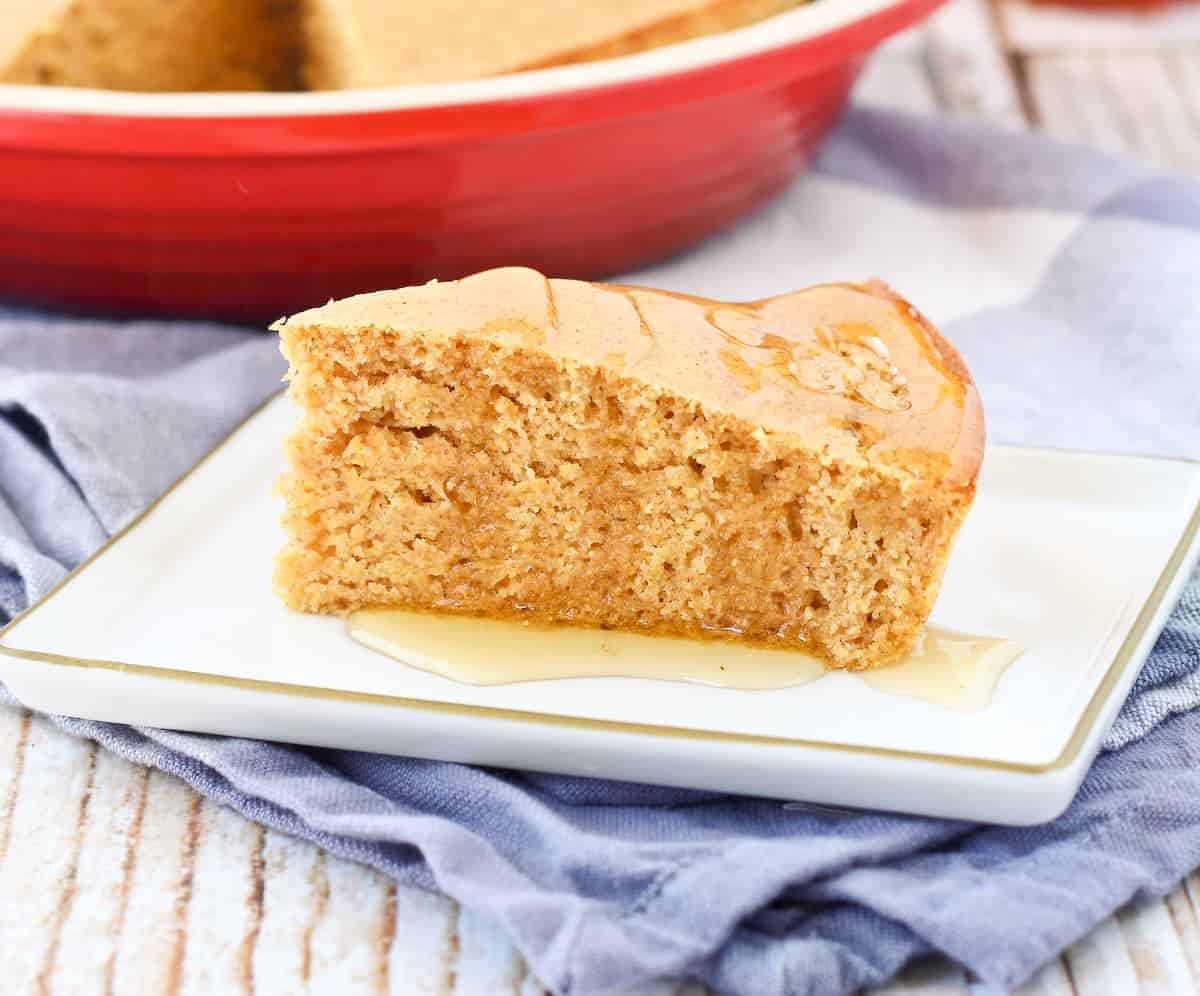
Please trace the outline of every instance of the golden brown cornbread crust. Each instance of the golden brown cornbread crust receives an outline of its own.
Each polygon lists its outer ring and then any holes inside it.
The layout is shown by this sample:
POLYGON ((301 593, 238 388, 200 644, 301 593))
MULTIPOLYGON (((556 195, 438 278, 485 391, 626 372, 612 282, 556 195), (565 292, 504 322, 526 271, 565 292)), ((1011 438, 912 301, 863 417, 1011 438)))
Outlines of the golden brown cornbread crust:
POLYGON ((957 353, 903 301, 880 285, 833 285, 750 305, 731 305, 646 291, 549 280, 529 270, 505 270, 457 282, 349 299, 280 323, 281 344, 292 365, 290 393, 306 412, 288 447, 290 468, 281 481, 288 543, 277 562, 276 585, 290 607, 322 613, 393 604, 688 632, 723 631, 805 645, 839 667, 867 667, 893 660, 909 649, 933 604, 953 536, 972 500, 983 439, 977 395, 957 353), (874 317, 880 341, 863 326, 808 340, 804 318, 832 310, 874 317), (800 362, 812 347, 814 363, 845 382, 836 392, 788 383, 817 375, 800 362), (749 340, 764 321, 796 350, 749 340), (870 359, 885 352, 906 357, 907 375, 870 359), (688 325, 695 314, 707 315, 727 328, 688 325), (858 391, 891 410, 866 404, 858 391), (632 352, 644 337, 649 353, 632 352))
POLYGON ((0 82, 152 91, 293 90, 299 85, 299 27, 292 0, 24 0, 10 0, 0 20, 0 82))
POLYGON ((513 4, 502 0, 462 0, 434 5, 383 3, 378 0, 302 0, 306 85, 317 90, 397 85, 469 79, 615 57, 750 24, 797 5, 803 0, 644 0, 640 3, 513 4))
POLYGON ((338 89, 467 79, 616 56, 741 26, 795 5, 800 0, 643 0, 636 4, 598 0, 581 3, 510 3, 505 0, 448 0, 434 4, 397 0, 8 0, 0 21, 0 82, 161 91, 338 89))
POLYGON ((893 302, 899 307, 905 309, 910 317, 921 327, 948 373, 962 385, 961 412, 962 423, 957 444, 951 454, 950 465, 947 475, 949 480, 967 482, 974 489, 982 463, 985 438, 985 427, 982 403, 968 367, 955 346, 941 334, 925 315, 881 280, 874 278, 864 281, 863 289, 893 302))

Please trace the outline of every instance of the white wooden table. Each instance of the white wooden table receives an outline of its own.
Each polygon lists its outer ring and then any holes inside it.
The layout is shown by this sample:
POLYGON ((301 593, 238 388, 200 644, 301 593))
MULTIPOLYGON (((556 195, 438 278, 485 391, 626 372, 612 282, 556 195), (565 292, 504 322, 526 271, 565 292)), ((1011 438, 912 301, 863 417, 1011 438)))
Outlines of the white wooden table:
MULTIPOLYGON (((544 991, 494 925, 447 899, 393 884, 383 876, 261 827, 203 799, 169 776, 139 768, 58 732, 46 721, 0 707, 0 994, 330 993, 532 994, 544 991)), ((863 102, 985 120, 1006 128, 1034 128, 1135 155, 1181 171, 1200 172, 1200 7, 1147 18, 1048 12, 1011 0, 954 0, 932 22, 892 42, 867 68, 857 94, 863 102)), ((1200 877, 1197 872, 1166 897, 1120 911, 1043 969, 1021 992, 1041 996, 1200 993, 1200 877)), ((885 992, 950 995, 969 991, 964 973, 942 961, 913 966, 885 992)), ((645 993, 704 993, 695 983, 665 981, 645 993)))

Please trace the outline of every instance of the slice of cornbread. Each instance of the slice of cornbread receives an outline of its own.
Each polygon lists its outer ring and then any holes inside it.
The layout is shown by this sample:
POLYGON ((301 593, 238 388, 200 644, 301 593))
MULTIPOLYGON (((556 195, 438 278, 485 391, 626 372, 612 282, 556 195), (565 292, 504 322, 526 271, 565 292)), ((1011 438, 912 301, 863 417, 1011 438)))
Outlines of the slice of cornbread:
POLYGON ((879 283, 825 285, 754 303, 729 304, 646 289, 549 279, 530 269, 486 271, 463 280, 357 296, 285 319, 276 325, 291 368, 290 393, 305 414, 287 446, 290 468, 281 481, 288 541, 277 562, 276 585, 289 607, 338 614, 363 606, 398 605, 692 633, 728 633, 804 646, 837 667, 864 668, 891 661, 910 649, 932 607, 954 535, 972 501, 983 445, 982 411, 974 385, 958 354, 912 307, 879 283))
POLYGON ((0 17, 0 82, 155 91, 270 90, 297 87, 299 28, 293 0, 20 0, 8 0, 0 17))
POLYGON ((568 3, 539 0, 514 3, 509 0, 445 0, 436 4, 375 0, 302 0, 305 44, 304 77, 311 89, 339 89, 459 80, 612 57, 745 25, 797 5, 801 0, 592 0, 568 3))

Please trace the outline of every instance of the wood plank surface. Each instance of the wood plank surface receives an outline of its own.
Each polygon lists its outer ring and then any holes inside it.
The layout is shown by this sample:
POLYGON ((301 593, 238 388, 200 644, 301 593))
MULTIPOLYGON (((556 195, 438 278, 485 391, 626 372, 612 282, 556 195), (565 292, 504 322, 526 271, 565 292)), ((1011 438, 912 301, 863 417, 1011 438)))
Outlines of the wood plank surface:
MULTIPOLYGON (((135 767, 22 711, 0 707, 0 918, 0 994, 71 994, 425 994, 429 996, 538 995, 543 989, 498 926, 442 897, 391 882, 375 871, 330 856, 310 844, 264 829, 199 796, 169 776, 135 767)), ((863 70, 854 98, 866 104, 975 119, 1003 128, 1029 127, 1182 171, 1200 172, 1200 7, 1173 7, 1149 17, 1110 12, 1095 14, 1011 0, 954 0, 926 23, 890 41, 863 70)), ((1152 996, 1200 993, 1200 877, 1197 872, 1164 898, 1141 901, 1106 921, 1041 970, 1019 990, 1021 996, 1152 996)), ((910 966, 879 993, 948 996, 991 993, 950 963, 933 959, 910 966)), ((685 980, 663 980, 638 990, 644 996, 703 996, 704 987, 685 980)))
POLYGON ((1193 106, 1194 82, 1200 60, 1200 47, 1168 53, 1147 52, 1115 53, 1101 51, 1031 56, 1025 60, 1029 92, 1037 108, 1040 125, 1050 133, 1117 153, 1127 153, 1181 172, 1200 172, 1200 121, 1193 106))
POLYGON ((106 991, 110 988, 117 956, 117 941, 122 932, 135 847, 141 834, 149 772, 105 752, 98 751, 87 815, 82 829, 74 892, 58 940, 58 952, 69 952, 69 957, 55 957, 49 969, 49 992, 90 993, 106 991))
POLYGON ((1026 124, 1019 87, 1013 75, 1008 53, 998 32, 996 10, 985 0, 957 0, 940 9, 922 29, 926 40, 927 60, 941 109, 948 114, 987 122, 997 127, 1024 128, 1026 124))
POLYGON ((1192 985, 1196 991, 1200 991, 1200 873, 1194 873, 1169 894, 1166 901, 1173 928, 1183 950, 1190 975, 1192 985))

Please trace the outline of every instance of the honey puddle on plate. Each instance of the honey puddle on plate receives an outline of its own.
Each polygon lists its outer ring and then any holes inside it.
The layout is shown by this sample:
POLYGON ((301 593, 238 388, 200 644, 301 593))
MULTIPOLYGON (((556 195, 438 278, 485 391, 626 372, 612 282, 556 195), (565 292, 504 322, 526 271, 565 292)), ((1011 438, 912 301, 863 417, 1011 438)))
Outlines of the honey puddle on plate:
MULTIPOLYGON (((690 682, 737 689, 773 689, 805 684, 830 674, 819 659, 800 652, 728 639, 699 639, 451 614, 440 615, 397 609, 372 609, 352 613, 346 620, 348 635, 357 642, 401 662, 459 682, 482 685, 577 677, 629 677, 690 682)), ((910 655, 895 665, 852 675, 879 691, 919 699, 963 712, 985 708, 1001 675, 1022 650, 1006 639, 974 636, 929 626, 910 655)))

